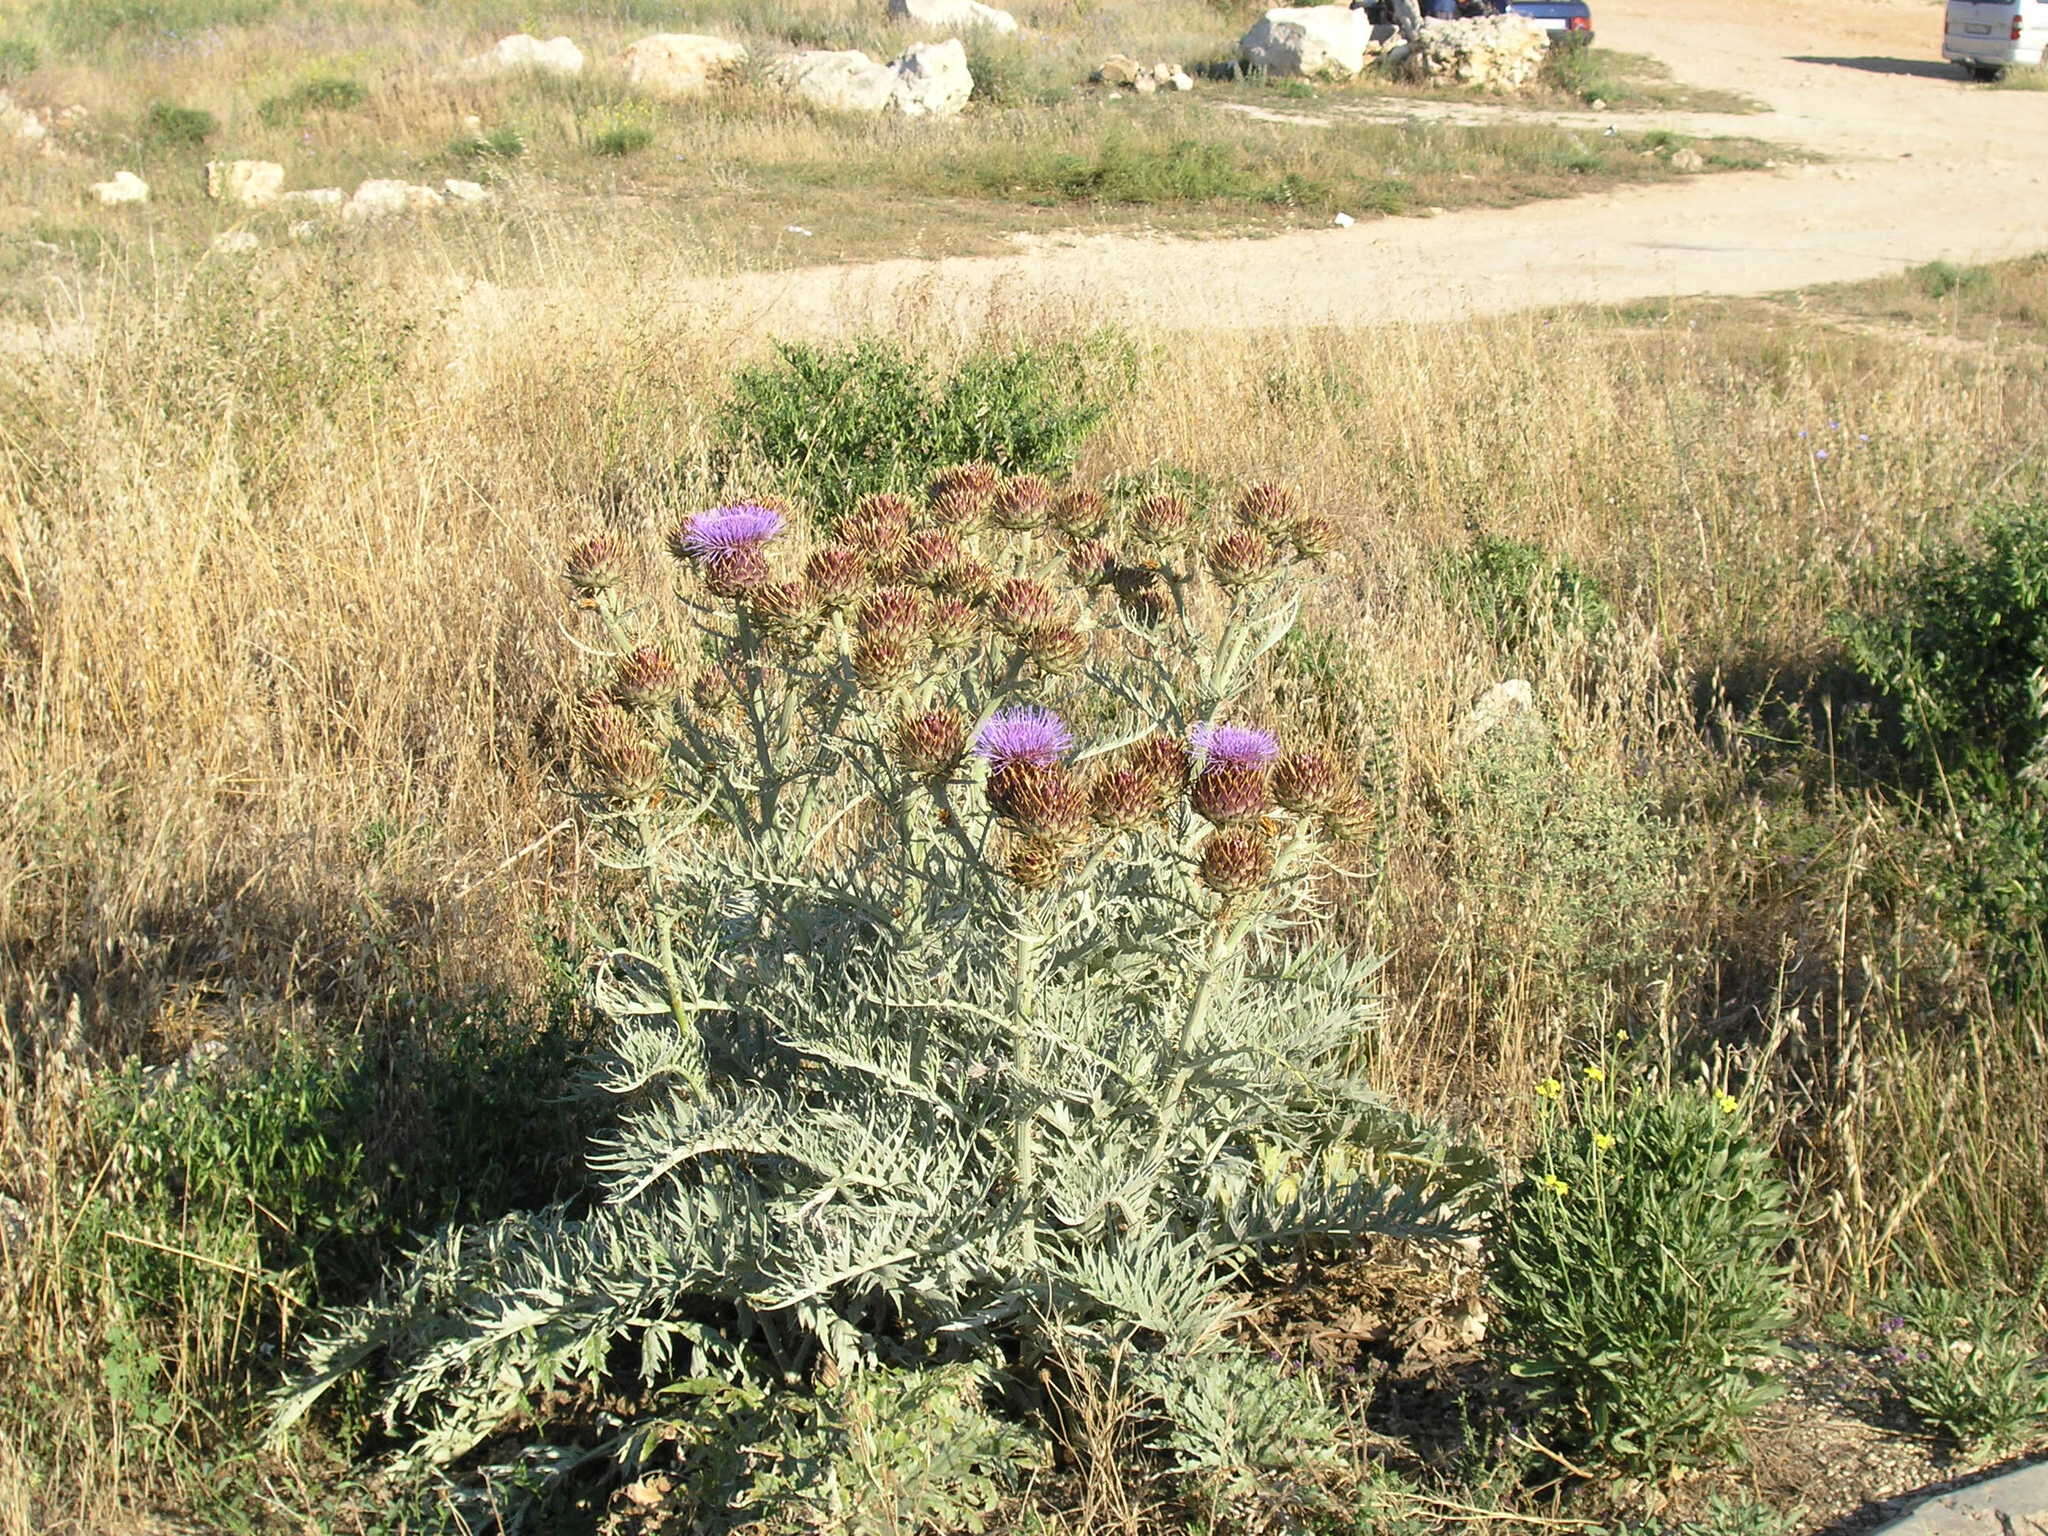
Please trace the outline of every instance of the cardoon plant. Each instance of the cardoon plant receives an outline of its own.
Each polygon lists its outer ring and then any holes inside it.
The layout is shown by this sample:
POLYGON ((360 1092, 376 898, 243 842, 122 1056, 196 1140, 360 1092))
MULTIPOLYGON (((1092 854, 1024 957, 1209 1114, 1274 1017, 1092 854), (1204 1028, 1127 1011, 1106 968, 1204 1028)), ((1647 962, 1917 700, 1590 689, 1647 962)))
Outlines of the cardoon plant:
POLYGON ((1162 1449, 1200 1464, 1295 1457, 1320 1420, 1261 1358, 1235 1360, 1233 1288, 1251 1273, 1374 1233, 1445 1234, 1483 1167, 1372 1095, 1355 1066, 1379 1016, 1375 966, 1321 939, 1323 878, 1370 817, 1330 758, 1289 742, 1285 720, 1253 724, 1261 664, 1294 624, 1311 559, 1294 551, 1292 498, 1270 486, 1207 525, 1183 502, 1139 508, 1140 543, 1103 498, 970 467, 935 477, 925 509, 872 497, 819 538, 781 510, 748 505, 694 515, 672 533, 680 610, 626 592, 617 550, 579 551, 567 571, 605 670, 586 693, 580 791, 602 859, 621 876, 617 943, 599 963, 596 999, 618 1026, 600 1081, 619 1108, 594 1157, 595 1199, 438 1236, 372 1305, 333 1316, 307 1349, 283 1422, 382 1351, 384 1421, 428 1461, 462 1458, 562 1382, 714 1382, 778 1392, 864 1370, 974 1361, 1031 1380, 1046 1361, 1119 1360, 1155 1394, 1162 1449), (1237 1402, 1202 1405, 1207 1383, 1259 1381, 1272 1398, 1259 1422, 1295 1426, 1269 1443, 1197 1445, 1209 1425, 1241 1424, 1237 1402))

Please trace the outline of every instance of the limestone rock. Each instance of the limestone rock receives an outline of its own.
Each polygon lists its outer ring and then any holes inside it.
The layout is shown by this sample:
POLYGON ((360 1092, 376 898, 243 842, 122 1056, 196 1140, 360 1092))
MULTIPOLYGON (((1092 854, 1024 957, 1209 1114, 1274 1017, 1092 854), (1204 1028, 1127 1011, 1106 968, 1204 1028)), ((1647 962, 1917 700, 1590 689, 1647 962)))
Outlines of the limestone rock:
POLYGON ((1467 747, 1490 735, 1542 739, 1549 729, 1537 709, 1531 684, 1520 678, 1501 682, 1488 691, 1461 722, 1455 734, 1457 746, 1467 747))
POLYGON ((89 191, 102 205, 140 204, 149 201, 149 188, 147 182, 135 173, 124 170, 115 172, 109 181, 92 184, 89 191))
POLYGON ((450 178, 443 181, 443 191, 449 201, 466 205, 475 205, 490 201, 492 197, 490 190, 475 181, 450 178))
POLYGON ((1453 20, 1427 20, 1399 62, 1403 71, 1412 77, 1453 83, 1470 88, 1506 93, 1523 92, 1536 82, 1550 51, 1549 33, 1535 23, 1518 15, 1509 14, 1453 20))
POLYGON ((261 242, 253 232, 242 230, 229 230, 218 233, 210 242, 210 250, 218 254, 236 255, 251 253, 260 248, 261 242))
POLYGON ((48 149, 48 126, 37 112, 16 102, 9 93, 0 90, 0 138, 9 138, 26 147, 36 149, 48 149))
POLYGON ((805 50, 779 58, 771 67, 771 75, 798 98, 827 110, 850 112, 881 112, 891 103, 897 82, 896 72, 859 51, 805 50))
POLYGON ((287 205, 311 207, 325 209, 337 209, 345 202, 345 194, 341 188, 316 188, 287 191, 281 195, 280 201, 287 205))
POLYGON ((469 73, 491 75, 533 70, 563 75, 576 75, 582 72, 585 62, 584 54, 571 39, 561 35, 545 42, 522 32, 500 39, 491 49, 464 62, 469 73))
POLYGON ((976 0, 889 0, 888 14, 894 20, 914 23, 933 30, 954 31, 982 28, 1002 34, 1014 34, 1018 29, 1018 24, 1012 13, 976 0))
POLYGON ((624 50, 622 61, 629 84, 656 96, 676 98, 700 94, 715 81, 730 76, 743 68, 749 55, 743 44, 719 38, 694 34, 664 33, 641 38, 624 50))
POLYGON ((1701 173, 1708 167, 1705 159, 1698 150, 1688 146, 1679 149, 1671 155, 1669 163, 1673 169, 1682 173, 1701 173))
POLYGON ((277 202, 282 191, 285 174, 283 166, 274 162, 254 160, 222 161, 208 162, 206 166, 206 187, 208 198, 250 207, 265 206, 277 202))
POLYGON ((1137 61, 1119 53, 1108 56, 1092 76, 1093 82, 1116 87, 1133 87, 1143 68, 1137 61))
POLYGON ((305 219, 293 221, 288 227, 288 238, 297 243, 307 243, 319 238, 324 231, 324 227, 319 220, 305 219))
POLYGON ((1248 65, 1276 77, 1351 79, 1363 70, 1373 29, 1367 13, 1344 4, 1270 9, 1240 40, 1240 54, 1248 65))
POLYGON ((405 181, 393 179, 370 179, 361 183, 342 209, 342 217, 349 222, 373 221, 405 213, 410 205, 408 195, 410 188, 405 181))
POLYGON ((956 38, 937 43, 921 43, 909 49, 890 66, 896 78, 892 105, 905 116, 946 116, 958 114, 967 104, 974 86, 963 44, 956 38))
POLYGON ((1166 89, 1184 91, 1193 89, 1193 79, 1178 66, 1163 61, 1147 67, 1123 54, 1113 54, 1090 76, 1091 82, 1147 94, 1166 89))

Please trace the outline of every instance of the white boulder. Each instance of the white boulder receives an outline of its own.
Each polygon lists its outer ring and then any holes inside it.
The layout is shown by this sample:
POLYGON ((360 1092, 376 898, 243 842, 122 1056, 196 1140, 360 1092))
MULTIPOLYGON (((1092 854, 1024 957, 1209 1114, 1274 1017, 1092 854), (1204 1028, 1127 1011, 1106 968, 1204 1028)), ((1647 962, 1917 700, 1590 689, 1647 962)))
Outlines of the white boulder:
POLYGON ((945 116, 958 114, 970 99, 974 84, 963 44, 956 38, 937 43, 921 43, 909 49, 889 66, 896 78, 892 105, 905 116, 945 116))
POLYGON ((287 191, 281 195, 280 201, 288 205, 332 209, 340 208, 346 198, 341 188, 315 188, 287 191))
POLYGON ((47 149, 48 126, 37 112, 16 102, 9 93, 0 90, 0 137, 10 138, 27 147, 38 149, 47 149))
POLYGON ((210 199, 252 207, 265 206, 277 202, 282 192, 285 173, 283 166, 274 162, 255 160, 222 161, 208 162, 206 166, 206 191, 210 199))
POLYGON ((564 76, 581 74, 586 57, 571 39, 562 35, 546 41, 521 33, 502 38, 490 49, 465 61, 465 69, 472 74, 502 74, 532 69, 564 76))
POLYGON ((1364 69, 1374 30, 1366 9, 1335 4, 1271 9, 1240 39, 1240 54, 1248 65, 1276 77, 1352 79, 1364 69))
POLYGON ((982 28, 1003 34, 1013 34, 1019 29, 1015 17, 1007 11, 973 0, 889 0, 888 13, 892 19, 936 30, 953 31, 982 28))
POLYGON ((630 45, 620 57, 629 83, 651 94, 671 98, 700 94, 713 82, 742 70, 749 56, 744 44, 703 35, 669 33, 647 36, 630 45))
POLYGON ((115 172, 110 180, 90 185, 90 193, 103 205, 139 204, 149 201, 149 188, 147 182, 135 173, 124 170, 115 172))
POLYGON ((892 101, 898 80, 894 70, 859 51, 805 50, 778 58, 770 69, 771 76, 798 98, 826 110, 853 112, 882 112, 892 101))
POLYGON ((1408 75, 1508 94, 1525 90, 1535 83, 1550 53, 1550 35, 1534 22, 1515 14, 1460 19, 1426 21, 1398 64, 1408 75))
POLYGON ((491 200, 492 194, 486 187, 474 181, 452 178, 443 181, 443 192, 450 202, 471 205, 480 204, 491 200))
POLYGON ((349 222, 373 221, 405 213, 409 207, 409 184, 401 180, 380 178, 363 181, 342 208, 342 217, 349 222))

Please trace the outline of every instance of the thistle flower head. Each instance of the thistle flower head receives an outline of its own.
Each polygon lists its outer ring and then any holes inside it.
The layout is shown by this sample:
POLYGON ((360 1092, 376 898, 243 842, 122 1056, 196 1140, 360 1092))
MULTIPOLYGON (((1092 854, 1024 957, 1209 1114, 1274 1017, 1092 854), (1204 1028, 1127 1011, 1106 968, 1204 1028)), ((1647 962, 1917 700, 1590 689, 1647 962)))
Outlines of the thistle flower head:
POLYGON ((963 493, 984 503, 992 497, 1002 484, 1001 474, 995 467, 983 462, 970 462, 945 468, 937 472, 929 483, 927 493, 928 502, 935 502, 944 495, 963 493))
POLYGON ((1016 839, 1007 850, 1004 861, 1004 871, 1013 882, 1026 891, 1041 892, 1057 884, 1063 874, 1067 856, 1063 848, 1045 839, 1025 837, 1016 839))
POLYGON ((943 650, 959 649, 973 643, 982 631, 982 615, 972 604, 959 597, 947 596, 934 601, 929 615, 928 634, 933 646, 943 650))
POLYGON ((886 561, 894 558, 908 537, 910 522, 910 507, 898 496, 870 496, 862 500, 850 514, 839 522, 835 531, 840 543, 857 551, 872 561, 886 561))
POLYGON ((1102 539, 1088 538, 1070 544, 1065 552, 1068 571, 1075 581, 1085 586, 1102 586, 1110 581, 1118 567, 1115 551, 1102 539))
POLYGON ((1214 541, 1206 552, 1208 567, 1218 584, 1229 591, 1252 585, 1273 572, 1276 560, 1275 551, 1263 536, 1248 530, 1239 530, 1214 541))
POLYGON ((1277 484, 1261 483, 1246 488, 1238 497, 1233 508, 1233 514, 1241 524, 1248 528, 1267 533, 1282 533, 1297 517, 1296 501, 1288 489, 1277 484))
POLYGON ((1048 516, 1053 498, 1052 488, 1043 478, 1033 475, 1019 475, 1005 482, 995 494, 990 509, 991 520, 999 527, 1015 530, 1025 530, 1041 526, 1048 516))
POLYGON ((1058 714, 1041 706, 1020 706, 994 712, 983 724, 975 737, 974 751, 988 762, 992 775, 1021 762, 1044 768, 1054 766, 1073 745, 1073 736, 1058 714))
POLYGON ((770 583, 750 589, 743 598, 748 615, 764 634, 780 637, 798 634, 816 621, 818 607, 814 593, 808 585, 796 582, 770 583))
POLYGON ((1089 648, 1087 638, 1071 625, 1055 623, 1032 630, 1020 637, 1019 644, 1034 665, 1048 677, 1066 677, 1078 672, 1087 658, 1089 648))
POLYGON ((614 674, 612 695, 620 705, 629 708, 658 707, 674 700, 682 688, 681 676, 673 661, 659 648, 641 647, 620 660, 614 674))
POLYGON ((928 498, 927 513, 930 520, 937 528, 956 533, 966 533, 978 528, 987 510, 988 498, 963 488, 955 487, 934 494, 928 498))
POLYGON ((968 603, 978 603, 986 599, 995 583, 995 574, 987 564, 968 555, 942 570, 932 585, 934 592, 968 603))
POLYGON ((898 558, 897 577, 908 584, 927 587, 934 587, 947 571, 964 560, 964 552, 958 540, 949 533, 938 531, 928 531, 911 536, 898 558))
POLYGON ((905 641, 873 636, 863 636, 854 643, 851 660, 856 680, 865 688, 885 692, 900 689, 914 680, 918 670, 918 655, 912 645, 905 641))
POLYGON ((618 708, 606 706, 593 711, 583 723, 582 740, 583 755, 593 773, 596 788, 605 794, 624 799, 644 796, 658 787, 662 776, 662 759, 646 741, 631 717, 618 708))
POLYGON ((616 586, 620 580, 623 564, 623 553, 616 541, 608 537, 600 536, 578 543, 569 551, 564 562, 564 575, 578 593, 589 596, 616 586))
POLYGON ((1097 824, 1120 832, 1141 825, 1155 816, 1160 808, 1157 782, 1151 775, 1129 766, 1107 768, 1096 780, 1091 795, 1091 811, 1097 824))
POLYGON ((1150 498, 1138 508, 1132 519, 1132 530, 1136 537, 1145 543, 1169 547, 1183 542, 1191 532, 1193 524, 1193 509, 1184 498, 1172 495, 1161 495, 1150 498))
POLYGON ((925 637, 929 618, 925 601, 918 593, 901 588, 884 588, 871 596, 859 606, 856 617, 857 632, 864 639, 907 645, 925 637))
POLYGON ((1014 639, 1053 621, 1058 610, 1053 592, 1043 583, 1031 578, 1019 577, 1005 582, 995 590, 989 605, 989 621, 997 631, 1014 639))
POLYGON ((1271 765, 1280 755, 1279 743, 1271 733, 1257 728, 1210 722, 1196 725, 1190 733, 1191 746, 1204 756, 1204 772, 1226 769, 1262 769, 1271 765))
POLYGON ((1215 825, 1224 826, 1250 821, 1263 815, 1268 805, 1267 771, 1263 768, 1218 766, 1211 764, 1197 775, 1189 788, 1189 803, 1196 812, 1215 825))
POLYGON ((1154 786, 1155 802, 1163 807, 1177 800, 1188 784, 1189 754, 1187 748, 1176 739, 1162 734, 1149 737, 1133 746, 1126 755, 1126 763, 1154 786))
POLYGON ((1320 830, 1326 840, 1338 846, 1361 842, 1371 831, 1375 818, 1371 802, 1354 790, 1340 790, 1321 813, 1320 830))
POLYGON ((1209 889, 1226 898, 1238 897, 1259 889, 1272 875, 1276 857, 1270 840, 1261 830, 1245 827, 1227 827, 1214 832, 1203 845, 1199 858, 1199 877, 1209 889))
POLYGON ((702 564, 706 588, 712 595, 727 599, 741 598, 773 581, 773 571, 759 549, 751 547, 736 547, 722 554, 705 559, 702 564))
POLYGON ((1146 628, 1154 627, 1164 621, 1170 611, 1170 595, 1164 582, 1155 571, 1143 567, 1128 566, 1118 568, 1112 575, 1109 583, 1116 596, 1120 611, 1132 622, 1146 628))
POLYGON ((1040 765, 1027 761, 1017 761, 992 774, 985 789, 988 805, 1001 819, 1035 837, 1063 846, 1076 846, 1086 841, 1092 822, 1090 796, 1065 764, 1040 765))
POLYGON ((842 545, 834 545, 815 551, 805 566, 805 579, 815 599, 823 608, 836 609, 844 607, 866 587, 868 582, 867 562, 858 551, 842 545))
POLYGON ((1072 487, 1058 494, 1053 503, 1050 521, 1063 533, 1075 538, 1091 538, 1101 533, 1108 525, 1109 505, 1100 492, 1084 487, 1072 487))
POLYGON ((691 684, 691 698, 698 708, 708 713, 716 713, 729 703, 734 692, 734 681, 732 673, 726 665, 717 665, 698 675, 691 684))
POLYGON ((1280 760, 1273 774, 1272 789, 1276 802, 1287 810, 1301 815, 1321 810, 1332 802, 1340 788, 1336 773, 1327 757, 1319 753, 1305 751, 1292 754, 1280 760))
POLYGON ((891 749, 896 762, 908 772, 929 777, 938 777, 950 772, 959 762, 966 748, 966 722, 956 710, 940 708, 907 717, 898 723, 892 735, 891 749))
POLYGON ((689 557, 710 566, 739 551, 753 551, 779 535, 785 527, 785 518, 779 510, 757 503, 742 503, 695 514, 684 522, 678 542, 689 557))
POLYGON ((1325 514, 1310 511, 1297 516, 1286 531, 1298 557, 1305 559, 1321 558, 1336 547, 1338 532, 1336 522, 1325 514))

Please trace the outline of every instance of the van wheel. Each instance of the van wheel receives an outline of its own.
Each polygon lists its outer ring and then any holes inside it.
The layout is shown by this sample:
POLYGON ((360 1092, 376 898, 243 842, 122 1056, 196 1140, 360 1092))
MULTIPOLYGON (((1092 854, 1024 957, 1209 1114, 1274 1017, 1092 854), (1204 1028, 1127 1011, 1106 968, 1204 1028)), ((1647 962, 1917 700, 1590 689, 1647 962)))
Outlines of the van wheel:
POLYGON ((1990 83, 1999 80, 2004 72, 2001 66, 1974 64, 1964 66, 1971 78, 1979 82, 1990 83))

